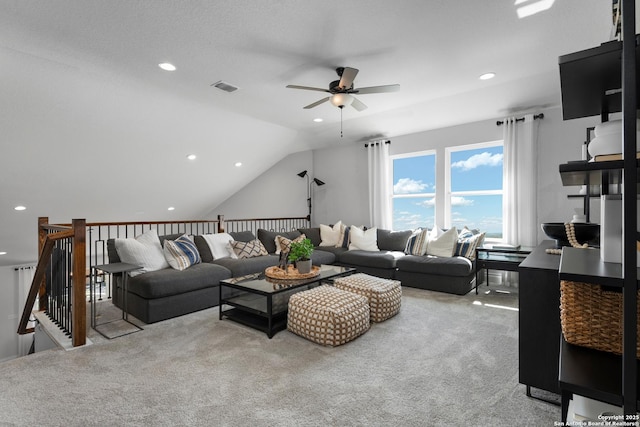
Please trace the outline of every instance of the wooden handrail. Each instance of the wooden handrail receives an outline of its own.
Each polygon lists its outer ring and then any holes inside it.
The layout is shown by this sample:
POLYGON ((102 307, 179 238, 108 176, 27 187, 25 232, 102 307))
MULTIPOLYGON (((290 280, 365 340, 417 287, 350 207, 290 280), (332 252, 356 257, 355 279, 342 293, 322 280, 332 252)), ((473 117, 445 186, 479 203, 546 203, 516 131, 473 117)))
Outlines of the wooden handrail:
POLYGON ((48 218, 40 217, 38 221, 40 254, 36 269, 18 327, 17 333, 21 335, 33 332, 33 328, 27 328, 36 299, 40 294, 40 309, 46 309, 46 272, 50 263, 56 241, 73 237, 73 276, 71 280, 72 290, 72 307, 71 330, 73 347, 86 344, 86 306, 85 295, 86 245, 86 227, 85 220, 74 218, 71 229, 58 225, 47 224, 48 218), (55 229, 62 230, 54 233, 47 232, 55 229))

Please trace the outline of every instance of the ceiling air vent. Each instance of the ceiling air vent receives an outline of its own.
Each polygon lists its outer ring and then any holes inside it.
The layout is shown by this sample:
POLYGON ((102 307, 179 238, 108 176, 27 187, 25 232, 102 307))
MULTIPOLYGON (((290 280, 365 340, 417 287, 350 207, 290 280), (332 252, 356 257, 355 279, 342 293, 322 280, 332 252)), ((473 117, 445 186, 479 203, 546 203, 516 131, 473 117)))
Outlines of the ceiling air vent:
POLYGON ((211 86, 215 87, 221 90, 228 92, 233 92, 239 89, 238 87, 226 82, 223 81, 214 82, 211 86))

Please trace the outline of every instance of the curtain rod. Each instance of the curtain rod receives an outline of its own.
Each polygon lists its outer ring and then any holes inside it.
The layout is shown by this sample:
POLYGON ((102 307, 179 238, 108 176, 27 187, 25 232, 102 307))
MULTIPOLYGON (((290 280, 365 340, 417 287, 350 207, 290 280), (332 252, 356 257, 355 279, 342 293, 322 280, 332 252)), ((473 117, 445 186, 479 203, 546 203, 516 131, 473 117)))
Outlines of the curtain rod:
POLYGON ((372 145, 376 145, 380 143, 390 144, 392 142, 389 140, 385 140, 387 141, 376 142, 372 142, 366 143, 364 144, 365 148, 369 146, 370 144, 372 145))
MULTIPOLYGON (((533 116, 534 120, 541 119, 545 118, 544 117, 544 114, 542 113, 538 114, 533 116)), ((525 120, 525 118, 523 117, 521 118, 517 118, 516 117, 515 122, 520 122, 525 120)), ((497 125, 499 126, 504 124, 504 121, 497 121, 496 124, 497 125)))

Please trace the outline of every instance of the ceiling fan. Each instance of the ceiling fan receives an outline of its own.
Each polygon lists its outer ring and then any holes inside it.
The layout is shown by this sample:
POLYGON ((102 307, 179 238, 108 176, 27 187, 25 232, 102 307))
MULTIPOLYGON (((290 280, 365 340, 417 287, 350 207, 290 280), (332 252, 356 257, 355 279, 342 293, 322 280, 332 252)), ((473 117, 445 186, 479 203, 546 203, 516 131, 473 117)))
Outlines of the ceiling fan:
POLYGON ((365 94, 394 92, 400 90, 400 85, 396 84, 357 88, 352 87, 354 80, 359 71, 358 69, 347 67, 337 67, 336 71, 340 79, 331 82, 328 89, 307 86, 291 85, 285 86, 289 88, 316 91, 332 94, 304 107, 304 109, 311 109, 329 100, 335 106, 341 109, 349 105, 359 111, 365 110, 367 106, 352 95, 357 94, 361 95, 365 94))

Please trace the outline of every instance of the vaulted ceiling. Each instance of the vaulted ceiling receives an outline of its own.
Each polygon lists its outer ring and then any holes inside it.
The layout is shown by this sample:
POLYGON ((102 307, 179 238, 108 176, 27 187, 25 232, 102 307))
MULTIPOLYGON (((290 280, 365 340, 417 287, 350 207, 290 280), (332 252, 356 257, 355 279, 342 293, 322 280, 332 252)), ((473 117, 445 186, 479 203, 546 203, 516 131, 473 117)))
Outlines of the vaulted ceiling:
POLYGON ((458 0, 253 1, 241 0, 158 1, 146 0, 4 0, 0 2, 0 194, 0 252, 0 265, 13 265, 35 259, 36 216, 48 216, 55 222, 84 217, 91 221, 187 219, 205 214, 289 153, 352 143, 380 136, 391 137, 560 104, 557 56, 595 46, 610 39, 611 2, 599 0, 559 0, 548 10, 519 20, 516 8, 539 0, 464 1, 458 0), (343 112, 344 138, 340 138, 340 110, 327 102, 309 111, 301 108, 323 97, 325 93, 285 89, 287 83, 328 88, 338 66, 359 68, 356 87, 399 83, 400 92, 359 96, 369 108, 362 112, 347 107, 343 112), (230 94, 210 86, 221 79, 240 88, 230 94), (172 62, 178 69, 169 73, 158 68, 159 62, 172 62), (496 78, 484 81, 477 79, 483 72, 496 72, 496 78), (190 152, 199 156, 193 162, 185 158, 190 152), (25 205, 27 211, 14 211, 16 205, 25 205))

